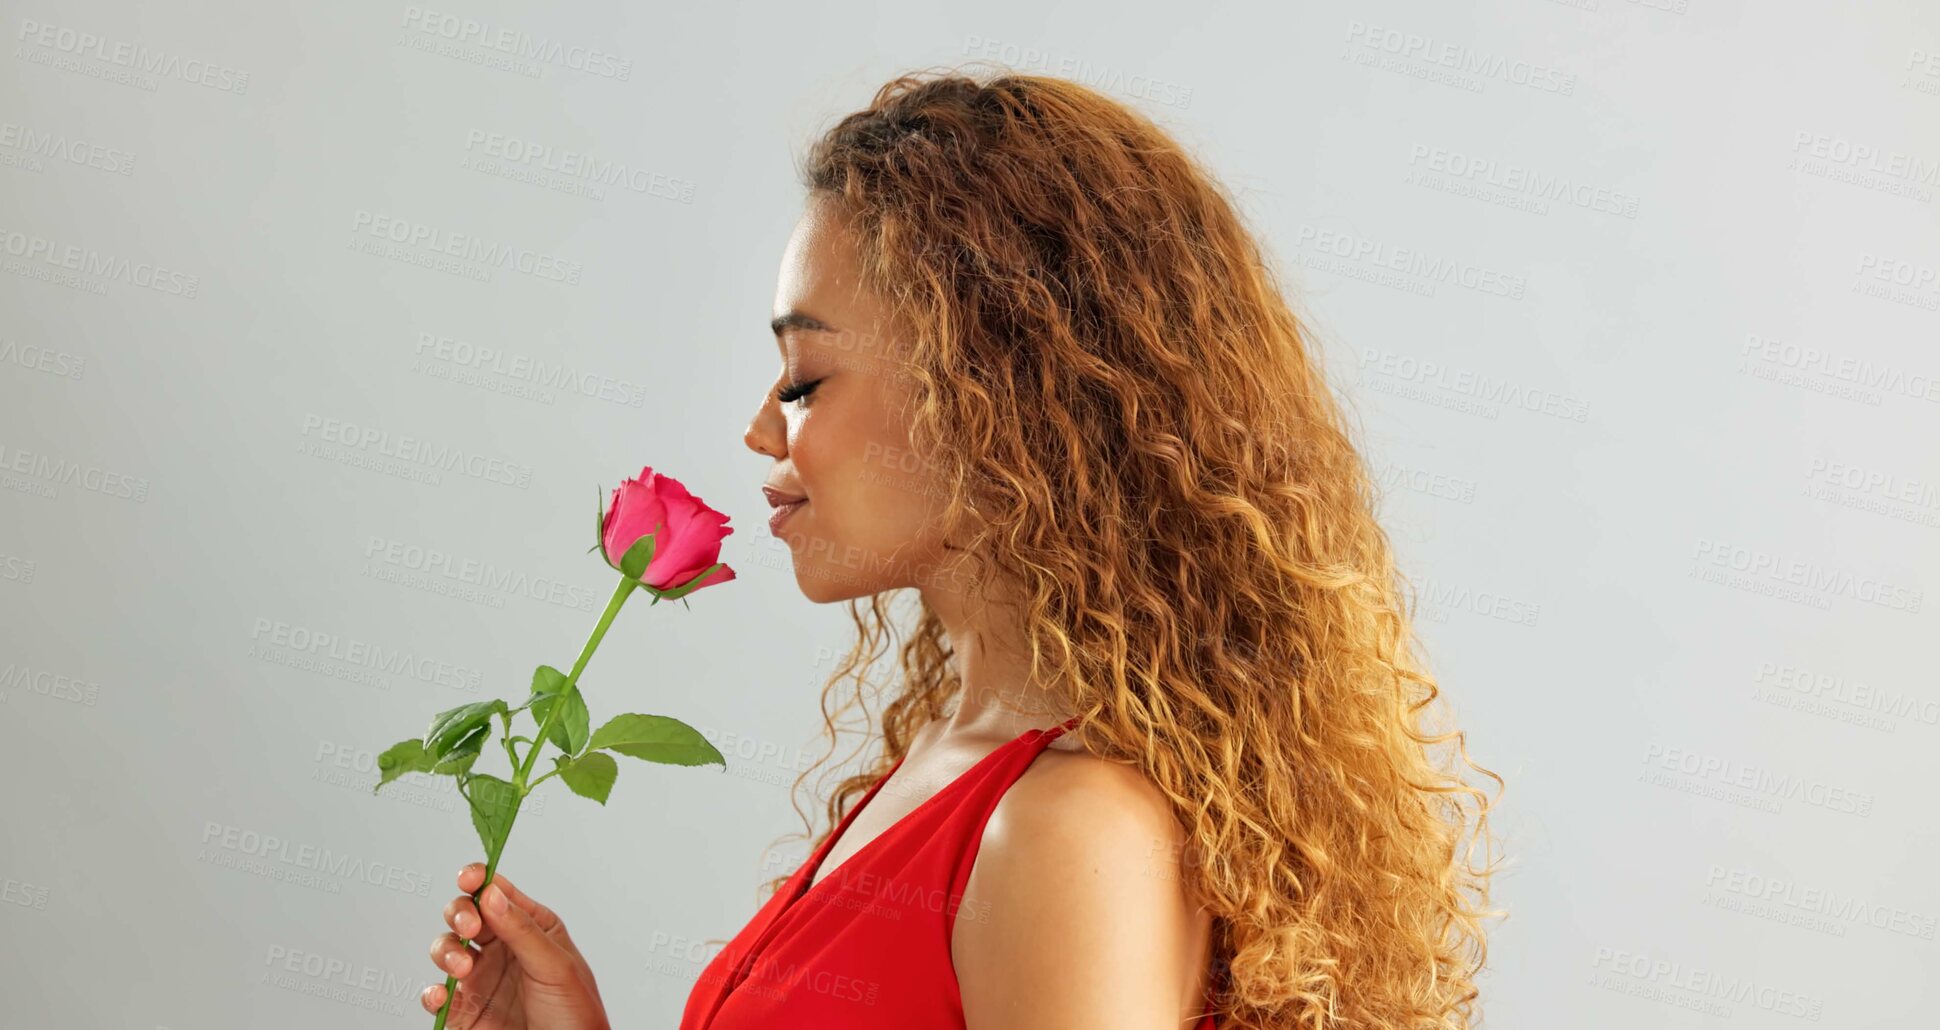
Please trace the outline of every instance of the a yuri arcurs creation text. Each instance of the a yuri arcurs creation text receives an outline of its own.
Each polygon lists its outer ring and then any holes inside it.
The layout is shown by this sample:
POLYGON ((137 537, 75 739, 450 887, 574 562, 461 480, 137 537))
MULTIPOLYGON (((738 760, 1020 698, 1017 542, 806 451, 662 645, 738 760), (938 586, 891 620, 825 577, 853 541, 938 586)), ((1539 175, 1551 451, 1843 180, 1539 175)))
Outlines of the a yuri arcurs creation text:
MULTIPOLYGON (((615 489, 599 517, 596 547, 622 578, 569 673, 542 665, 533 673, 530 696, 516 707, 498 699, 467 704, 436 714, 424 736, 397 742, 378 757, 380 780, 375 790, 409 772, 449 775, 469 804, 472 820, 487 856, 486 874, 473 900, 490 884, 522 801, 541 782, 557 775, 573 792, 604 804, 619 774, 615 754, 672 765, 727 764, 719 751, 691 726, 669 716, 618 714, 595 730, 579 687, 580 676, 624 603, 637 590, 653 595, 653 604, 735 579, 733 570, 718 561, 722 539, 733 532, 725 515, 710 508, 677 481, 647 468, 615 489), (494 716, 503 727, 498 741, 509 761, 511 779, 472 770, 492 734, 494 716), (556 746, 552 768, 534 779, 531 774, 546 742, 556 746), (514 735, 514 716, 526 711, 537 725, 531 736, 514 735)), ((446 977, 446 999, 433 1028, 443 1029, 456 993, 456 977, 446 977)))

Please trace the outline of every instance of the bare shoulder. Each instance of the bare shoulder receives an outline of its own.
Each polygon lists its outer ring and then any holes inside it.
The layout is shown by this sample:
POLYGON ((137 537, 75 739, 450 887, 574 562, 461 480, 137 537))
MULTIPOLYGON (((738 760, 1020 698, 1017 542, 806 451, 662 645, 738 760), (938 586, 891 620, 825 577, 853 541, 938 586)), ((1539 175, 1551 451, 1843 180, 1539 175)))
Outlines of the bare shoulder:
POLYGON ((1184 834, 1163 791, 1130 766, 1055 747, 1047 748, 998 802, 984 832, 953 930, 953 954, 971 1030, 1033 1030, 1058 1026, 1173 1027, 1203 989, 1208 922, 1185 893, 1178 862, 1184 834))
POLYGON ((999 801, 984 835, 983 847, 1016 852, 1024 858, 1090 857, 1092 851, 1115 867, 1133 850, 1137 866, 1144 868, 1148 851, 1156 856, 1165 845, 1178 843, 1183 836, 1165 794, 1133 766, 1054 746, 1045 749, 999 801))

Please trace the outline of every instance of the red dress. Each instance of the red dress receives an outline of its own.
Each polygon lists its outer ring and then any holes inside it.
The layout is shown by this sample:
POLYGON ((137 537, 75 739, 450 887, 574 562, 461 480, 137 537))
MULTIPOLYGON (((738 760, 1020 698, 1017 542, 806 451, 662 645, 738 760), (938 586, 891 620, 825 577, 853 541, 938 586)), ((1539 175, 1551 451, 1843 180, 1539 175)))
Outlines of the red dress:
MULTIPOLYGON (((848 858, 825 878, 809 885, 820 864, 849 824, 901 764, 899 759, 700 974, 685 1006, 679 1030, 964 1030, 966 1023, 951 954, 952 929, 960 906, 975 914, 978 903, 963 896, 985 825, 1001 797, 1051 741, 1075 724, 1075 719, 1047 730, 1035 728, 1000 746, 848 858)), ((1193 1030, 1215 1030, 1209 1011, 1193 1030)))

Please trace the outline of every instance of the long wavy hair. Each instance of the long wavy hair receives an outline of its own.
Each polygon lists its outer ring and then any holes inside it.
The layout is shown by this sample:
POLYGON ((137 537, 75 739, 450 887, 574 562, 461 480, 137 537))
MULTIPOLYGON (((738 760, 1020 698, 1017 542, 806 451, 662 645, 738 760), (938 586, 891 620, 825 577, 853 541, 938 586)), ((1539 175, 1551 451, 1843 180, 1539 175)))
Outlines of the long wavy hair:
MULTIPOLYGON (((1186 885, 1213 916, 1214 996, 1222 1028, 1468 1028, 1485 954, 1489 869, 1471 863, 1493 804, 1453 766, 1455 759, 1505 784, 1469 758, 1463 733, 1428 725, 1439 687, 1412 654, 1413 589, 1396 570, 1371 476, 1275 276, 1228 194, 1155 122, 1098 92, 1063 78, 957 68, 898 76, 811 144, 800 169, 810 196, 837 200, 860 239, 865 277, 912 335, 895 356, 915 395, 908 411, 912 446, 948 483, 944 539, 963 539, 972 584, 1000 571, 1025 625, 1033 669, 1082 720, 1073 733, 1093 755, 1134 765, 1169 797, 1188 840, 1180 864, 1186 885)), ((900 686, 881 710, 882 755, 835 787, 818 847, 854 800, 901 758, 919 727, 948 713, 961 689, 939 618, 918 596, 915 624, 898 649, 900 686)), ((857 640, 822 688, 822 709, 832 755, 838 716, 859 705, 871 736, 869 669, 890 645, 890 594, 849 601, 857 640), (845 680, 855 689, 833 710, 830 701, 845 680)))

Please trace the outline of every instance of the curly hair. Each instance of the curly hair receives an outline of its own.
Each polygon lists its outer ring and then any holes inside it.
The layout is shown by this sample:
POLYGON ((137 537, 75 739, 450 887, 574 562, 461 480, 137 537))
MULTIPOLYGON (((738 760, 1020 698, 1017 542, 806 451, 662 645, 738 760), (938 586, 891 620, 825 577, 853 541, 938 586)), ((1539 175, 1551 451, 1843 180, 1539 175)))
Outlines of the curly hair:
MULTIPOLYGON (((1222 1028, 1467 1028, 1476 1016, 1474 977, 1485 961, 1489 869, 1470 863, 1493 803, 1448 763, 1445 744, 1502 787, 1503 778, 1469 760, 1464 733, 1427 725, 1438 686, 1412 654, 1413 587, 1397 573, 1371 476, 1273 272, 1226 191, 1151 119, 1075 81, 1008 71, 973 76, 961 67, 900 75, 811 144, 800 170, 810 196, 836 200, 858 236, 865 279, 913 335, 897 357, 914 397, 908 413, 912 446, 948 483, 943 539, 963 539, 972 584, 1001 569, 1023 616, 1033 670, 1082 720, 1072 733, 1092 755, 1134 765, 1168 796, 1188 842, 1179 857, 1184 884, 1213 917, 1215 1014, 1222 1028)), ((901 685, 880 714, 885 752, 866 770, 841 779, 826 808, 830 828, 961 692, 939 618, 919 596, 915 624, 898 651, 901 685)), ((868 705, 867 670, 887 650, 892 624, 883 593, 848 602, 857 640, 822 688, 822 711, 833 754, 837 714, 868 705), (829 701, 845 678, 855 692, 832 713, 829 701)))

